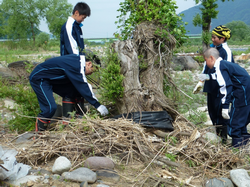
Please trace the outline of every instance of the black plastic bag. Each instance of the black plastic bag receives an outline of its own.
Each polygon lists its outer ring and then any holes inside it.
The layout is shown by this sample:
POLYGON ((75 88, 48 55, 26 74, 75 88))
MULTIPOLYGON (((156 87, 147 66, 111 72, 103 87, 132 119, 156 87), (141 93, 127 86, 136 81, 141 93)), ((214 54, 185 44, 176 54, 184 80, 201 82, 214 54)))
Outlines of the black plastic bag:
POLYGON ((147 127, 159 129, 163 129, 171 131, 175 130, 174 129, 172 123, 173 120, 172 119, 170 115, 165 111, 144 111, 142 112, 132 112, 127 114, 123 114, 119 115, 113 117, 116 119, 120 118, 122 117, 127 119, 131 119, 135 122, 140 124, 145 127, 147 127))

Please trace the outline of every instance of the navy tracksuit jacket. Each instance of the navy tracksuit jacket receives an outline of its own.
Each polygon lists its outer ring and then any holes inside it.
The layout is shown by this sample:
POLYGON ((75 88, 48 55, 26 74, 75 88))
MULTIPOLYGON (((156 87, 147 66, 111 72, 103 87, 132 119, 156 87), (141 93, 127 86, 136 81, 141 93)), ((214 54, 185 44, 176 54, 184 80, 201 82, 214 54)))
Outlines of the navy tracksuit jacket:
POLYGON ((215 63, 214 68, 215 66, 215 75, 213 79, 217 80, 219 87, 220 85, 219 91, 222 97, 221 98, 222 108, 228 109, 231 102, 232 106, 231 108, 229 124, 228 133, 231 137, 240 138, 243 134, 247 134, 247 129, 246 127, 250 121, 250 77, 248 73, 245 69, 241 67, 237 64, 226 61, 221 58, 218 58, 215 63))
POLYGON ((80 23, 76 22, 74 18, 70 17, 69 17, 66 23, 61 27, 60 40, 60 50, 61 56, 71 54, 75 54, 84 55, 84 42, 83 35, 81 27, 83 26, 82 23, 80 23))
MULTIPOLYGON (((222 117, 221 113, 222 109, 221 102, 221 97, 222 97, 219 91, 219 86, 217 82, 217 81, 212 79, 211 75, 215 73, 215 68, 211 69, 209 69, 206 65, 206 61, 204 64, 204 68, 202 73, 207 74, 209 74, 211 80, 205 81, 203 92, 207 92, 207 102, 208 110, 210 118, 214 125, 222 125, 226 127, 228 123, 228 120, 226 120, 222 117)), ((211 45, 213 46, 210 47, 215 47, 219 52, 221 58, 229 62, 233 62, 234 64, 234 61, 232 53, 226 42, 218 46, 211 45)))
POLYGON ((50 59, 38 65, 32 72, 29 77, 30 83, 37 96, 41 110, 40 116, 46 118, 51 118, 54 114, 56 110, 57 106, 53 96, 53 92, 63 97, 67 96, 71 98, 79 97, 83 97, 92 105, 97 109, 100 105, 100 104, 94 94, 93 94, 91 85, 87 83, 87 80, 85 74, 85 55, 80 55, 71 54, 50 59))

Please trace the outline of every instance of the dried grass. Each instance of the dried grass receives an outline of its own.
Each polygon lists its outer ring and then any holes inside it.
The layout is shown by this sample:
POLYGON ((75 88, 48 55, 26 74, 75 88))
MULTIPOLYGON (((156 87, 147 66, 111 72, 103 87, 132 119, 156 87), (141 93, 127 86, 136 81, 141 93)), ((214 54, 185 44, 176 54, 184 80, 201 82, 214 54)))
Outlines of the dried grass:
POLYGON ((178 119, 173 123, 175 130, 172 132, 166 132, 146 129, 130 120, 122 119, 78 119, 67 127, 60 131, 61 120, 58 122, 52 131, 47 131, 40 135, 37 134, 35 140, 31 141, 31 145, 25 150, 15 147, 14 140, 16 136, 9 134, 2 135, 6 145, 14 147, 18 150, 17 161, 37 167, 49 161, 54 157, 65 156, 71 161, 72 165, 71 171, 83 165, 87 157, 92 156, 106 156, 112 159, 118 165, 129 165, 136 162, 145 165, 143 170, 137 171, 137 175, 130 179, 134 183, 141 175, 145 176, 150 167, 158 167, 157 173, 155 171, 154 178, 157 175, 163 178, 159 181, 157 178, 157 183, 161 183, 164 178, 169 178, 180 183, 184 183, 191 186, 194 179, 205 180, 203 179, 224 176, 228 176, 230 170, 240 166, 244 166, 244 157, 246 153, 242 151, 235 152, 230 148, 219 143, 214 143, 208 142, 201 136, 209 130, 206 128, 199 130, 188 122, 178 121, 178 119), (165 154, 177 155, 176 160, 172 161, 165 156, 165 154))

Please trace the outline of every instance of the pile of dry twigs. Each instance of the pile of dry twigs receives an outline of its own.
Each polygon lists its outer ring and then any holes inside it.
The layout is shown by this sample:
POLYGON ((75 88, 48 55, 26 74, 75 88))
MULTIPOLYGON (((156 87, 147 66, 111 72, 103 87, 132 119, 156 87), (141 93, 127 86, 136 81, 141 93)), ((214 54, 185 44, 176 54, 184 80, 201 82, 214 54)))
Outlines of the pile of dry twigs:
MULTIPOLYGON (((158 169, 154 176, 160 177, 168 184, 174 181, 192 186, 194 179, 204 180, 210 178, 222 176, 227 177, 230 170, 240 166, 244 167, 245 159, 245 153, 231 149, 230 147, 217 143, 209 142, 203 138, 203 134, 209 130, 209 128, 198 129, 189 122, 184 122, 177 119, 173 124, 175 130, 171 132, 166 132, 155 129, 148 129, 130 120, 124 119, 93 119, 87 118, 74 120, 64 129, 60 130, 61 124, 60 120, 56 123, 52 130, 43 132, 42 134, 34 134, 35 138, 30 146, 26 150, 18 149, 17 161, 36 167, 47 162, 53 158, 60 156, 65 156, 71 161, 72 165, 71 171, 82 166, 88 156, 106 156, 114 160, 116 165, 122 164, 127 165, 137 162, 144 165, 144 169, 137 171, 137 176, 130 180, 133 182, 141 176, 145 176, 150 168, 155 167, 158 169)), ((6 134, 4 138, 5 142, 9 142, 12 137, 6 134)), ((150 176, 152 180, 152 174, 150 176)))

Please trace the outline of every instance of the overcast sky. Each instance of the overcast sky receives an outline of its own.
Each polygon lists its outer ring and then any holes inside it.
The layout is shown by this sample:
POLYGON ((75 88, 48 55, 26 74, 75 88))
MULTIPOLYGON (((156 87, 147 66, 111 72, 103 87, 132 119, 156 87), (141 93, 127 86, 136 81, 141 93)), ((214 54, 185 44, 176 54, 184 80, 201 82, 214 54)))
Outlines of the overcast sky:
MULTIPOLYGON (((119 4, 120 2, 124 2, 124 0, 106 0, 108 1, 102 0, 83 0, 83 2, 85 2, 90 6, 91 10, 91 16, 86 18, 83 23, 84 38, 107 38, 114 37, 113 35, 116 31, 117 26, 114 22, 118 19, 115 17, 120 15, 118 11, 116 11, 120 8, 119 4)), ((178 8, 176 12, 177 12, 177 14, 191 7, 195 6, 195 1, 193 0, 176 0, 178 8)), ((40 30, 49 33, 49 31, 47 25, 45 21, 41 21, 40 28, 40 30)), ((68 0, 74 7, 76 3, 81 2, 81 0, 68 0)))

